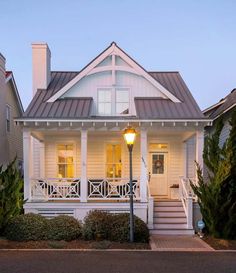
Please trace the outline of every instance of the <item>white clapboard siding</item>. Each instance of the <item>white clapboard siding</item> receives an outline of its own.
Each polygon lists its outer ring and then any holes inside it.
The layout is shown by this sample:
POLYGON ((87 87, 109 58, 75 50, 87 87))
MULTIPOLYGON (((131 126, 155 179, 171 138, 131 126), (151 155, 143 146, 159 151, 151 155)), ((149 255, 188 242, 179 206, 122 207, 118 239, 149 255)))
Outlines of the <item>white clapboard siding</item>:
POLYGON ((35 177, 40 177, 40 142, 36 139, 32 137, 32 168, 33 169, 32 172, 32 176, 35 177))

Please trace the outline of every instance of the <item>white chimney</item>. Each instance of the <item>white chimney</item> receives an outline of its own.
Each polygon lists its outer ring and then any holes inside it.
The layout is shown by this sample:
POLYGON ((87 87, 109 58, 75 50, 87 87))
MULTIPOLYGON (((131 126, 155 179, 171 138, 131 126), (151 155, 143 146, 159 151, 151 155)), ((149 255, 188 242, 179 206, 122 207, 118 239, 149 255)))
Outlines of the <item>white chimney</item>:
POLYGON ((47 89, 51 79, 51 53, 49 48, 47 44, 45 43, 33 43, 32 46, 32 66, 33 86, 33 94, 34 96, 37 91, 37 89, 47 89))

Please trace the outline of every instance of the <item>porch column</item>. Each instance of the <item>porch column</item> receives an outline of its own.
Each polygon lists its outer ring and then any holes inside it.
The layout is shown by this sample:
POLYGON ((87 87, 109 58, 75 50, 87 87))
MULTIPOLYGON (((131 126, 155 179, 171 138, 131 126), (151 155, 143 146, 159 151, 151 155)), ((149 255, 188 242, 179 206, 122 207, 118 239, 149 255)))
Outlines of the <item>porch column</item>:
POLYGON ((32 155, 31 157, 32 149, 32 143, 30 131, 28 129, 24 129, 23 132, 23 150, 24 168, 24 200, 30 200, 31 197, 30 180, 32 172, 32 165, 31 167, 32 161, 32 155))
POLYGON ((88 185, 87 178, 87 130, 81 130, 81 192, 80 190, 81 198, 81 202, 87 202, 87 190, 88 188, 87 183, 88 185))
POLYGON ((185 140, 183 143, 183 175, 186 179, 187 175, 187 159, 188 161, 187 156, 187 144, 185 140))
POLYGON ((147 172, 148 172, 147 167, 148 162, 147 157, 147 130, 145 129, 141 129, 140 140, 140 144, 141 160, 140 164, 141 162, 140 185, 140 192, 141 202, 147 202, 147 185, 148 181, 147 172))
POLYGON ((196 133, 196 161, 200 166, 202 170, 203 168, 203 157, 204 141, 204 131, 202 130, 198 130, 196 133))
POLYGON ((40 174, 40 178, 44 178, 45 176, 45 144, 44 142, 40 142, 39 145, 40 145, 39 148, 40 164, 40 171, 39 169, 40 173, 39 171, 40 174))

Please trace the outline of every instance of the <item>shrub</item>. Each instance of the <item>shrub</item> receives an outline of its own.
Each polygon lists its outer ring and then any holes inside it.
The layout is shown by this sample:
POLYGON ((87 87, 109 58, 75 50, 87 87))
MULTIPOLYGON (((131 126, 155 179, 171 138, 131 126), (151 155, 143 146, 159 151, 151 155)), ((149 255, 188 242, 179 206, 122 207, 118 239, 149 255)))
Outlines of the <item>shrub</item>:
POLYGON ((5 230, 5 235, 7 239, 17 241, 41 240, 45 239, 48 227, 48 220, 44 217, 40 215, 29 213, 30 214, 20 215, 15 217, 10 220, 5 230))
POLYGON ((83 229, 83 236, 85 240, 105 240, 109 238, 110 236, 110 231, 111 225, 112 215, 106 212, 94 210, 95 211, 90 211, 86 217, 85 217, 83 229))
MULTIPOLYGON (((129 241, 129 213, 115 214, 111 214, 107 212, 97 211, 91 211, 85 219, 83 230, 83 235, 86 240, 108 240, 112 241, 125 242, 129 241)), ((134 238, 135 242, 142 242, 144 243, 149 241, 149 231, 146 224, 142 220, 136 216, 134 216, 134 238)))
MULTIPOLYGON (((113 216, 112 225, 110 235, 110 240, 113 241, 125 242, 129 241, 130 235, 129 237, 130 231, 129 218, 129 214, 127 213, 123 213, 121 214, 113 214, 113 216)), ((136 242, 140 242, 145 243, 149 241, 149 231, 146 224, 139 218, 136 216, 134 216, 134 241, 136 242)))
POLYGON ((4 230, 8 223, 11 218, 17 216, 23 212, 23 180, 20 172, 16 166, 16 159, 9 164, 4 171, 3 166, 0 166, 0 233, 4 230))
POLYGON ((221 119, 216 125, 216 129, 214 133, 206 138, 203 155, 205 166, 206 164, 208 170, 207 177, 205 178, 199 165, 197 165, 198 184, 191 183, 194 192, 197 196, 203 218, 206 224, 206 227, 209 233, 214 237, 229 239, 236 239, 236 182, 236 123, 236 111, 234 111, 230 121, 231 129, 230 134, 222 148, 219 144, 220 136, 223 126, 221 119))
POLYGON ((48 240, 61 240, 70 241, 76 239, 81 236, 82 228, 80 222, 73 217, 71 216, 65 215, 61 215, 56 217, 49 220, 49 228, 46 235, 48 240))

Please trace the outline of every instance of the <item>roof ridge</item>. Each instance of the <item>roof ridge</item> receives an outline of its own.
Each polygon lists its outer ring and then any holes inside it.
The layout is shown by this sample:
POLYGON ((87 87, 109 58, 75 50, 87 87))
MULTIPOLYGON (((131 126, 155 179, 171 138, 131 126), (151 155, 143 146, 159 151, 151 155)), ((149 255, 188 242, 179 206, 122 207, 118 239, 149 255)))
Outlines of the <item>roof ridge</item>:
POLYGON ((178 71, 148 71, 148 73, 181 73, 178 71))

